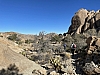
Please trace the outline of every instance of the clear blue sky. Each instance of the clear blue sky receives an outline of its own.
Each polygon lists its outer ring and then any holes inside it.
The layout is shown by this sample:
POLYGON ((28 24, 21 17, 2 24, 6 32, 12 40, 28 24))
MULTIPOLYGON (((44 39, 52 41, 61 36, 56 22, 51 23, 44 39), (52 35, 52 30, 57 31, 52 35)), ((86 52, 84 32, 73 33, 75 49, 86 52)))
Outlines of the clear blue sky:
POLYGON ((48 33, 52 32, 59 33, 57 34, 67 32, 68 29, 71 23, 71 19, 75 12, 77 12, 80 8, 84 8, 88 10, 94 10, 96 11, 100 9, 100 0, 0 0, 0 32, 6 32, 11 31, 27 34, 37 34, 41 31, 44 31, 48 33))

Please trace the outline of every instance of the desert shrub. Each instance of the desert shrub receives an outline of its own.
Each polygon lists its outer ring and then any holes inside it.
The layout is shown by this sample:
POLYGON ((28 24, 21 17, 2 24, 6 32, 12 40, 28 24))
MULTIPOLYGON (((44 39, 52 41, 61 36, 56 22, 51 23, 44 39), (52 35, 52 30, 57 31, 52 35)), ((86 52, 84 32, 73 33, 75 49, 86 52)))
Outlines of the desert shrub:
POLYGON ((65 51, 63 49, 62 46, 56 46, 58 47, 54 47, 52 51, 55 53, 61 53, 65 51))
POLYGON ((90 29, 86 31, 85 30, 85 34, 87 37, 92 36, 99 36, 97 33, 96 29, 90 29))
POLYGON ((28 39, 24 41, 26 42, 25 43, 29 44, 30 43, 28 39))
POLYGON ((38 44, 38 48, 39 48, 38 52, 41 53, 45 53, 49 50, 49 46, 48 42, 44 40, 43 42, 38 44))
POLYGON ((43 74, 42 74, 40 70, 38 70, 34 69, 32 72, 33 75, 45 75, 43 74))
POLYGON ((25 43, 29 44, 34 42, 34 40, 28 39, 26 41, 25 39, 25 43))
POLYGON ((50 61, 50 62, 54 69, 58 72, 60 72, 62 68, 62 65, 59 57, 55 58, 51 58, 50 61))
POLYGON ((59 42, 60 44, 61 40, 61 39, 59 35, 55 35, 55 36, 51 38, 51 42, 57 42, 55 43, 59 42))
POLYGON ((45 57, 45 61, 48 62, 49 62, 50 59, 52 55, 50 54, 46 54, 45 57))
POLYGON ((39 31, 39 36, 43 36, 47 33, 45 31, 41 31, 40 33, 39 31))
POLYGON ((65 36, 64 40, 63 38, 62 41, 67 43, 67 45, 71 44, 74 40, 73 39, 69 33, 66 38, 65 36))
POLYGON ((82 49, 84 45, 85 47, 87 45, 86 42, 86 37, 82 34, 76 34, 71 37, 74 39, 74 42, 77 46, 78 47, 75 49, 79 50, 77 49, 82 49))
POLYGON ((21 53, 23 56, 27 56, 27 55, 26 51, 22 51, 21 53))
POLYGON ((70 59, 71 57, 70 53, 66 53, 64 58, 66 59, 70 59))
POLYGON ((17 38, 17 34, 11 34, 13 35, 6 37, 10 40, 15 41, 17 38))
POLYGON ((39 40, 40 45, 44 40, 44 37, 46 33, 45 31, 41 31, 40 33, 39 31, 39 37, 41 37, 39 40))
POLYGON ((33 61, 38 61, 39 60, 40 61, 44 59, 43 55, 39 54, 40 55, 32 55, 30 59, 33 61))
POLYGON ((63 33, 64 38, 66 35, 66 33, 63 33))
POLYGON ((9 39, 7 40, 16 41, 17 44, 19 41, 20 43, 21 39, 17 37, 17 34, 13 34, 7 37, 9 39))
POLYGON ((1 34, 0 37, 3 37, 1 34))
POLYGON ((31 58, 28 58, 33 61, 38 62, 38 64, 44 65, 43 64, 49 63, 50 57, 51 59, 52 54, 47 54, 49 53, 45 54, 42 53, 37 55, 32 55, 31 58))
POLYGON ((17 44, 20 45, 24 42, 21 41, 16 41, 17 44))
POLYGON ((22 75, 24 74, 19 74, 19 71, 18 66, 17 68, 15 64, 10 64, 7 69, 4 69, 4 67, 1 71, 0 69, 0 75, 22 75))

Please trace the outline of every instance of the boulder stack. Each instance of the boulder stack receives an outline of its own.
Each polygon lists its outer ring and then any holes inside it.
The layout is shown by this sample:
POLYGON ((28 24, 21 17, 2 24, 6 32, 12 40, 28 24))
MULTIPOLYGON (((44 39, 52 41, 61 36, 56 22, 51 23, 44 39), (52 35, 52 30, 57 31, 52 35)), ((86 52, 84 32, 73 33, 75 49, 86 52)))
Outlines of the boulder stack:
POLYGON ((96 29, 97 31, 98 32, 100 28, 100 10, 96 11, 96 12, 92 10, 92 11, 87 10, 82 8, 83 9, 78 10, 78 13, 77 11, 73 17, 72 16, 71 24, 68 31, 69 34, 77 33, 78 34, 83 33, 88 30, 91 29, 96 29))
POLYGON ((92 36, 90 37, 86 40, 87 46, 87 53, 85 63, 85 67, 84 65, 83 70, 86 74, 90 75, 95 74, 100 74, 100 38, 97 38, 96 36, 92 36))

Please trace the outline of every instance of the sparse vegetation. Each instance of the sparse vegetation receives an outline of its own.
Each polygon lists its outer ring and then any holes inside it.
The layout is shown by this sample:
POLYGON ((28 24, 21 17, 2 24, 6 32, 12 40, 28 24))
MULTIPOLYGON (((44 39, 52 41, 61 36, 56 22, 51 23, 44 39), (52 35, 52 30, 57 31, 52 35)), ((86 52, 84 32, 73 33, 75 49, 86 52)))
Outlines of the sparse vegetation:
POLYGON ((21 41, 16 41, 17 44, 20 45, 24 42, 21 41))
POLYGON ((51 38, 51 42, 55 42, 55 43, 59 42, 60 44, 61 40, 61 36, 57 35, 55 35, 55 36, 51 38))
POLYGON ((57 58, 52 58, 51 57, 50 62, 55 70, 58 72, 60 72, 62 68, 62 65, 59 57, 55 57, 57 58))
POLYGON ((24 43, 29 44, 34 42, 34 40, 28 39, 24 41, 26 42, 24 43))
POLYGON ((0 69, 0 75, 22 75, 24 74, 19 74, 19 71, 18 66, 17 68, 15 64, 10 64, 7 69, 4 69, 4 67, 1 71, 0 69))
POLYGON ((86 45, 86 41, 85 43, 86 37, 84 35, 80 34, 76 34, 71 37, 74 39, 74 43, 77 45, 77 50, 80 49, 82 49, 84 45, 85 47, 86 45))
POLYGON ((7 37, 9 40, 15 41, 20 39, 17 38, 17 34, 13 34, 7 37))

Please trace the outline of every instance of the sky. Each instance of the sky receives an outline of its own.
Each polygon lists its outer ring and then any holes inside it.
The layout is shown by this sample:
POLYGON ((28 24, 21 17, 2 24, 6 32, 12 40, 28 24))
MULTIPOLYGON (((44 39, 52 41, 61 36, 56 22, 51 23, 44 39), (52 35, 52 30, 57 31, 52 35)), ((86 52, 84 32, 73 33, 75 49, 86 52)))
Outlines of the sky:
POLYGON ((62 34, 67 32, 69 27, 71 24, 71 20, 74 15, 79 9, 84 8, 88 10, 94 10, 96 11, 100 9, 100 0, 0 0, 0 32, 10 32, 10 31, 26 34, 38 34, 40 32, 45 31, 47 33, 53 33, 51 32, 55 33, 62 34))

